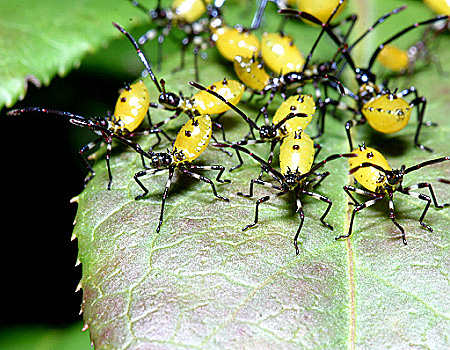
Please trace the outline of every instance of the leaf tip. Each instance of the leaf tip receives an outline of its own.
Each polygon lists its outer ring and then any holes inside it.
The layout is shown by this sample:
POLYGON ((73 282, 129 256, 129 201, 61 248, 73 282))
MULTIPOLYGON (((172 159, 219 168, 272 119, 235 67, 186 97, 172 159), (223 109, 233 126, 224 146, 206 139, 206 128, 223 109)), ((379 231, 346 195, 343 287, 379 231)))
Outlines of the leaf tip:
POLYGON ((42 87, 42 82, 35 75, 31 74, 27 74, 23 79, 21 91, 19 95, 19 96, 12 94, 5 94, 4 99, 5 97, 5 106, 9 108, 13 106, 16 102, 17 101, 16 99, 20 100, 20 101, 24 99, 26 95, 28 89, 29 83, 31 83, 38 88, 42 87))

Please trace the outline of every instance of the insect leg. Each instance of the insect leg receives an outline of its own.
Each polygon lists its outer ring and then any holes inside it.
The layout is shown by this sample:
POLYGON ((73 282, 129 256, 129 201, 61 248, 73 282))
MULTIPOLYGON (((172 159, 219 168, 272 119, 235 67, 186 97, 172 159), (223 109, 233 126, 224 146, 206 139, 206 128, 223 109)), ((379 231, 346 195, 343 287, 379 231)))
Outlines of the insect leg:
POLYGON ((165 40, 166 35, 167 36, 171 29, 171 24, 169 23, 162 31, 158 37, 158 41, 157 60, 157 70, 160 71, 162 66, 163 44, 165 40))
POLYGON ((450 180, 445 179, 441 178, 437 178, 437 181, 442 182, 440 183, 450 184, 450 180))
MULTIPOLYGON (((272 101, 275 96, 276 90, 272 90, 268 100, 264 106, 260 108, 260 110, 257 116, 254 121, 256 124, 259 119, 260 116, 263 115, 265 122, 266 126, 270 124, 270 121, 268 115, 268 108, 272 101)), ((250 132, 253 133, 253 130, 252 127, 250 132)))
POLYGON ((83 164, 86 168, 91 174, 91 175, 87 177, 84 181, 84 186, 86 186, 89 181, 95 176, 95 172, 91 166, 83 155, 88 151, 94 148, 97 144, 103 140, 103 138, 99 138, 82 147, 78 152, 79 157, 83 164))
POLYGON ((314 147, 316 150, 314 155, 314 159, 316 159, 316 158, 322 149, 322 146, 321 145, 314 142, 314 147))
MULTIPOLYGON (((333 17, 336 13, 341 5, 343 4, 344 0, 340 0, 338 4, 328 18, 326 22, 321 24, 322 25, 322 29, 312 47, 305 61, 302 72, 303 74, 307 68, 310 61, 312 57, 312 55, 315 50, 315 49, 320 41, 320 40, 327 28, 330 32, 332 28, 331 29, 330 23, 333 17)), ((306 12, 305 15, 309 15, 306 12)))
MULTIPOLYGON (((256 225, 258 221, 258 215, 259 205, 275 197, 278 197, 283 195, 287 193, 287 191, 282 189, 281 190, 283 191, 273 195, 262 197, 257 200, 255 210, 255 215, 254 222, 244 227, 242 231, 248 230, 247 229, 256 225)), ((262 181, 255 179, 253 179, 256 183, 263 184, 267 186, 271 187, 272 184, 262 181)), ((276 188, 276 186, 272 187, 276 188)))
POLYGON ((170 166, 169 169, 169 174, 165 189, 163 195, 161 205, 161 210, 160 214, 159 223, 156 232, 158 233, 162 224, 163 220, 163 216, 164 212, 165 201, 168 196, 168 194, 171 184, 175 168, 175 166, 170 166))
POLYGON ((218 174, 215 180, 221 183, 230 183, 231 181, 227 179, 224 180, 220 178, 222 176, 225 169, 225 167, 221 165, 214 165, 206 166, 192 165, 192 163, 189 167, 190 169, 205 170, 216 170, 220 172, 218 174))
MULTIPOLYGON (((424 97, 419 97, 410 102, 410 106, 416 106, 418 110, 419 115, 418 120, 418 124, 415 135, 414 140, 414 144, 420 148, 420 149, 425 150, 429 152, 433 152, 433 150, 419 143, 419 136, 422 125, 424 125, 423 120, 423 118, 427 101, 424 97), (421 107, 418 106, 421 105, 421 107)), ((427 125, 432 125, 430 124, 424 124, 427 125)))
MULTIPOLYGON (((414 94, 414 99, 418 99, 419 97, 418 93, 415 87, 414 86, 410 86, 412 87, 407 88, 396 94, 395 93, 396 97, 402 98, 412 93, 414 94)), ((418 121, 420 116, 419 109, 417 109, 417 115, 418 121)), ((429 123, 430 126, 433 123, 429 123)))
MULTIPOLYGON (((415 98, 413 99, 419 101, 418 104, 420 103, 421 99, 424 99, 426 104, 426 99, 424 98, 419 97, 417 90, 414 86, 410 86, 412 87, 407 88, 396 94, 396 96, 402 98, 412 93, 413 93, 415 98)), ((437 123, 434 123, 430 121, 425 122, 424 123, 422 119, 422 125, 427 126, 437 126, 437 123)), ((421 109, 417 108, 417 119, 419 123, 420 121, 420 110, 421 109)), ((418 105, 412 102, 409 104, 413 105, 417 106, 418 105)))
POLYGON ((316 173, 317 176, 314 178, 310 180, 309 180, 307 184, 309 184, 313 183, 317 181, 313 186, 314 189, 319 186, 324 179, 331 174, 327 171, 323 173, 316 173))
MULTIPOLYGON (((388 190, 389 200, 389 206, 390 218, 397 227, 401 232, 402 234, 403 243, 406 245, 407 245, 406 236, 405 237, 405 232, 402 226, 396 221, 394 209, 393 194, 393 192, 389 191, 388 190)), ((427 206, 428 208, 429 206, 429 202, 427 206)))
POLYGON ((356 154, 352 153, 345 153, 343 154, 334 154, 329 156, 325 159, 317 163, 306 173, 301 175, 299 179, 299 182, 302 178, 303 179, 316 172, 316 170, 322 167, 327 163, 333 160, 335 160, 343 157, 348 158, 352 158, 357 156, 356 154))
POLYGON ((443 208, 449 206, 448 202, 442 205, 438 204, 433 190, 431 184, 427 183, 420 183, 415 185, 414 185, 401 189, 400 192, 411 196, 419 199, 427 201, 426 205, 419 220, 420 224, 431 232, 433 231, 431 227, 422 222, 431 204, 431 199, 436 208, 443 208), (410 192, 412 190, 420 189, 422 188, 428 188, 431 194, 431 198, 423 194, 410 192))
MULTIPOLYGON (((360 113, 355 109, 347 105, 346 103, 326 97, 324 100, 319 103, 320 113, 319 118, 317 122, 318 134, 313 138, 316 138, 320 136, 324 133, 326 109, 328 105, 331 105, 335 107, 335 111, 337 109, 345 111, 349 111, 356 115, 360 113)), ((346 131, 347 129, 347 123, 346 125, 346 131)), ((347 132, 347 136, 348 134, 350 132, 347 132)), ((332 113, 335 114, 335 112, 332 113)))
POLYGON ((180 66, 174 69, 173 72, 177 72, 183 70, 185 66, 185 60, 186 50, 191 42, 192 41, 190 37, 188 36, 187 36, 183 38, 181 42, 182 43, 180 51, 180 66))
POLYGON ((336 29, 340 30, 340 28, 344 25, 348 23, 350 23, 347 33, 344 34, 340 32, 338 33, 339 35, 338 37, 342 43, 347 43, 350 35, 353 30, 356 23, 356 21, 358 17, 356 14, 352 14, 335 24, 330 24, 330 28, 335 31, 336 31, 336 29))
POLYGON ((134 179, 144 192, 144 193, 141 194, 135 197, 135 200, 138 200, 144 197, 148 194, 148 190, 142 183, 139 179, 140 177, 148 175, 152 175, 160 171, 167 170, 165 169, 161 169, 151 168, 153 169, 149 169, 140 171, 134 175, 134 179))
MULTIPOLYGON (((270 166, 272 163, 273 158, 274 150, 275 147, 278 142, 278 140, 274 140, 271 142, 271 146, 268 160, 267 161, 267 162, 270 166)), ((261 180, 264 173, 265 172, 264 167, 265 166, 261 166, 261 169, 260 174, 258 177, 259 180, 261 180)))
POLYGON ((239 151, 237 149, 236 151, 236 155, 239 161, 239 164, 230 168, 229 171, 230 172, 231 172, 236 169, 241 167, 243 164, 243 160, 241 156, 239 151))
MULTIPOLYGON (((230 168, 229 171, 230 172, 231 172, 236 169, 241 167, 243 165, 243 161, 241 156, 239 150, 235 149, 236 154, 239 161, 239 164, 230 168)), ((215 146, 214 142, 212 145, 213 146, 215 146)), ((225 152, 225 153, 229 154, 226 152, 225 152)), ((224 148, 219 148, 222 149, 224 148)))
POLYGON ((323 214, 320 219, 321 223, 331 230, 333 230, 333 226, 324 221, 325 218, 328 214, 330 210, 332 205, 332 201, 326 197, 322 195, 302 189, 300 189, 300 192, 304 194, 312 197, 318 200, 320 200, 328 204, 327 208, 323 214))
POLYGON ((200 81, 199 76, 199 70, 198 61, 200 46, 198 43, 194 48, 193 51, 194 57, 194 61, 195 79, 196 81, 200 81))
POLYGON ((154 147, 155 147, 161 143, 161 137, 159 136, 160 132, 171 144, 174 140, 167 135, 168 134, 164 132, 164 130, 157 128, 153 128, 155 129, 146 130, 139 132, 129 134, 128 136, 131 137, 147 136, 148 135, 155 134, 157 138, 157 142, 148 149, 152 151, 154 147))
MULTIPOLYGON (((374 204, 380 200, 384 198, 384 194, 377 195, 373 193, 370 193, 371 196, 376 196, 376 197, 360 204, 356 204, 359 203, 355 200, 354 200, 353 196, 349 195, 354 201, 356 206, 353 210, 350 222, 349 227, 348 233, 345 235, 341 235, 337 237, 335 237, 335 241, 340 239, 349 237, 352 234, 352 230, 354 219, 356 212, 357 212, 374 204)), ((348 190, 349 191, 354 191, 355 193, 364 194, 368 194, 369 192, 366 193, 366 191, 360 190, 351 186, 346 185, 345 187, 344 185, 344 190, 349 194, 348 190)))
POLYGON ((362 125, 365 124, 366 120, 364 116, 361 116, 363 117, 359 120, 353 119, 349 121, 346 122, 345 126, 347 137, 349 142, 350 150, 351 152, 353 149, 353 144, 351 136, 351 128, 358 125, 362 125))
POLYGON ((245 194, 241 192, 238 192, 237 195, 245 197, 253 197, 253 189, 254 183, 255 183, 268 187, 273 188, 279 191, 283 191, 284 190, 280 187, 268 182, 258 179, 252 179, 250 182, 249 194, 245 194))
POLYGON ((419 219, 419 223, 425 228, 431 232, 433 232, 433 229, 428 225, 423 222, 423 220, 429 208, 431 203, 431 199, 430 197, 423 194, 411 192, 408 190, 417 186, 409 186, 412 187, 408 189, 406 188, 400 191, 403 193, 413 197, 416 198, 427 201, 427 203, 419 219))
MULTIPOLYGON (((320 113, 319 112, 319 117, 317 120, 316 126, 317 128, 318 134, 311 139, 314 139, 320 137, 324 132, 325 119, 326 109, 324 102, 324 100, 328 99, 328 95, 327 86, 325 83, 324 88, 324 93, 325 99, 323 99, 321 91, 319 87, 318 86, 317 81, 313 81, 313 83, 315 91, 315 95, 317 99, 317 103, 319 107, 320 113)), ((333 114, 334 116, 334 111, 333 114)))
MULTIPOLYGON (((232 157, 232 152, 228 151, 227 150, 223 148, 219 148, 221 152, 225 153, 226 154, 231 157, 232 157)), ((216 126, 220 126, 222 129, 223 137, 225 138, 225 132, 222 125, 214 122, 211 123, 216 126)), ((216 142, 214 143, 218 143, 218 141, 216 137, 212 133, 211 138, 216 142)), ((224 139, 224 143, 225 142, 229 143, 229 141, 225 139, 224 139)), ((235 152, 238 153, 238 151, 235 152)), ((241 165, 237 166, 240 167, 240 166, 241 165)), ((239 156, 238 157, 239 159, 239 156)))
POLYGON ((449 18, 449 16, 445 15, 441 15, 443 16, 438 16, 434 18, 420 22, 417 22, 407 27, 395 34, 378 46, 378 47, 373 53, 368 65, 368 69, 370 69, 373 65, 378 55, 385 45, 395 40, 411 30, 420 26, 423 25, 434 23, 434 22, 449 18))
POLYGON ((106 160, 108 173, 109 179, 108 183, 107 188, 109 191, 111 189, 112 179, 112 175, 110 163, 110 160, 112 148, 112 137, 113 136, 104 134, 104 139, 106 142, 106 150, 107 148, 106 156, 106 160))
POLYGON ((251 29, 254 30, 258 29, 261 23, 261 21, 263 17, 264 11, 267 4, 268 0, 262 0, 259 4, 259 6, 253 18, 251 26, 251 29))
MULTIPOLYGON (((169 166, 169 175, 163 195, 161 205, 161 209, 158 227, 157 226, 156 232, 159 232, 162 224, 164 211, 165 201, 168 196, 168 192, 170 188, 175 168, 175 166, 169 166)), ((148 194, 148 190, 142 183, 138 178, 142 176, 155 174, 157 172, 162 171, 168 169, 158 169, 152 168, 154 169, 144 170, 139 172, 134 175, 134 179, 144 192, 134 198, 137 200, 144 197, 148 194)))
POLYGON ((176 118, 180 115, 182 110, 181 109, 177 109, 175 113, 173 115, 158 123, 153 126, 156 130, 157 129, 166 124, 170 121, 176 118))
POLYGON ((294 245, 296 253, 296 255, 299 255, 298 240, 298 238, 302 228, 304 220, 304 213, 302 208, 302 204, 299 198, 297 198, 297 210, 295 211, 299 212, 300 218, 300 223, 296 233, 294 237, 294 245))
MULTIPOLYGON (((210 184, 213 192, 214 196, 220 199, 224 200, 228 202, 229 200, 228 198, 220 196, 217 192, 213 182, 208 178, 193 172, 191 172, 186 168, 182 167, 184 168, 179 169, 184 173, 190 176, 206 183, 210 184)), ((192 168, 202 170, 210 170, 209 167, 202 167, 200 166, 198 167, 191 165, 186 166, 190 169, 192 168)))
POLYGON ((235 149, 237 151, 241 151, 247 154, 257 161, 262 165, 264 171, 266 172, 276 180, 281 183, 283 182, 283 175, 275 169, 273 168, 263 159, 247 149, 241 146, 240 144, 253 143, 260 143, 260 141, 259 140, 253 141, 253 140, 248 142, 246 141, 241 141, 237 144, 214 143, 211 145, 218 147, 227 147, 235 149))
POLYGON ((426 161, 423 162, 410 167, 404 170, 404 174, 406 174, 410 172, 415 171, 426 166, 439 163, 450 160, 450 157, 448 156, 444 157, 426 161))
POLYGON ((212 121, 213 126, 214 126, 221 130, 222 133, 223 141, 228 142, 230 142, 226 139, 225 130, 225 129, 222 124, 218 123, 216 118, 216 121, 212 121))
POLYGON ((237 192, 237 195, 250 198, 251 197, 253 197, 253 188, 255 181, 263 181, 261 180, 255 179, 251 179, 250 184, 249 190, 249 194, 246 194, 242 192, 237 192))
POLYGON ((354 187, 349 185, 345 185, 343 188, 345 192, 346 192, 353 202, 354 203, 348 203, 351 205, 360 205, 360 203, 355 199, 351 193, 351 191, 359 194, 364 195, 375 197, 377 197, 378 196, 374 193, 360 189, 354 187))
MULTIPOLYGON (((122 27, 117 23, 113 21, 113 26, 115 27, 125 35, 126 35, 129 40, 133 45, 139 57, 144 65, 152 80, 156 86, 159 92, 162 92, 161 86, 159 84, 151 68, 149 63, 144 54, 140 49, 134 38, 122 27)), ((159 37, 158 40, 159 42, 159 37)))
MULTIPOLYGON (((278 140, 274 140, 271 142, 271 146, 269 156, 269 157, 267 162, 270 166, 273 160, 273 157, 274 149, 276 145, 278 142, 278 140)), ((262 175, 263 169, 262 168, 261 173, 260 177, 262 175)))
POLYGON ((445 203, 441 205, 438 204, 435 196, 434 191, 431 184, 427 183, 421 183, 414 185, 403 188, 401 191, 402 192, 406 194, 408 194, 409 190, 412 190, 424 188, 428 188, 435 207, 440 209, 446 207, 448 207, 450 205, 449 203, 445 203))

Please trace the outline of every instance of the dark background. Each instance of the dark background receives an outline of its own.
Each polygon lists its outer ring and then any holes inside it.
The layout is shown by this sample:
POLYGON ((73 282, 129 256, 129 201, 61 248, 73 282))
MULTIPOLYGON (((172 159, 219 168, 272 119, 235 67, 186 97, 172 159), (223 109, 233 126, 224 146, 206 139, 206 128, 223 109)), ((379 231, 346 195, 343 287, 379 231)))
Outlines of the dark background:
MULTIPOLYGON (((1 177, 3 206, 1 218, 3 218, 2 243, 3 252, 0 256, 0 264, 2 273, 2 314, 0 326, 24 324, 46 324, 52 326, 62 326, 83 319, 79 314, 82 292, 74 293, 81 276, 81 266, 75 267, 77 252, 77 241, 70 241, 77 204, 71 204, 69 200, 83 190, 83 179, 88 174, 78 157, 77 150, 97 137, 88 130, 74 126, 62 117, 52 115, 32 114, 17 116, 6 116, 8 108, 3 108, 0 118, 3 131, 1 139, 2 159, 1 177)), ((95 68, 96 56, 108 55, 108 48, 88 58, 78 70, 74 70, 64 78, 56 77, 48 87, 37 88, 31 85, 24 100, 17 103, 13 108, 37 106, 66 111, 85 116, 102 115, 114 109, 119 89, 127 82, 133 81, 138 75, 116 70, 113 74, 95 68)))

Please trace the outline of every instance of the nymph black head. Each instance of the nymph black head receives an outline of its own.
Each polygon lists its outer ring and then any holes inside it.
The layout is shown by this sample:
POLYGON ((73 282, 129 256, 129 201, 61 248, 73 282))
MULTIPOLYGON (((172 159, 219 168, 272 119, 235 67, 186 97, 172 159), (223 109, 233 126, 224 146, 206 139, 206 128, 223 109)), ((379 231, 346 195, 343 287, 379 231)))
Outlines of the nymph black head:
POLYGON ((272 126, 273 125, 262 125, 260 128, 259 132, 260 134, 260 139, 264 141, 271 140, 272 140, 277 137, 276 132, 272 126))
POLYGON ((156 168, 167 167, 171 165, 172 161, 172 156, 168 153, 164 153, 160 152, 162 153, 152 153, 151 155, 151 159, 150 159, 152 167, 156 168))

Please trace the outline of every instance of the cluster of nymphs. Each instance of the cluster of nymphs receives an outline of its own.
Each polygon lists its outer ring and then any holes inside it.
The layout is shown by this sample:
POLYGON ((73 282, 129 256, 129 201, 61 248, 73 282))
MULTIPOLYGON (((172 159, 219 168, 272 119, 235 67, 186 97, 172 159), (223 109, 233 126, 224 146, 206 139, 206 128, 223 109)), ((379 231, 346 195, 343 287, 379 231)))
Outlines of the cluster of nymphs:
MULTIPOLYGON (((299 18, 319 26, 317 37, 306 59, 302 55, 289 36, 281 29, 275 33, 264 33, 261 42, 252 30, 261 25, 267 0, 261 2, 251 29, 226 26, 221 9, 221 3, 204 0, 175 0, 172 9, 162 8, 160 4, 152 11, 136 1, 130 1, 133 5, 149 14, 153 27, 137 41, 119 24, 113 23, 131 42, 159 94, 158 102, 151 102, 147 88, 142 81, 127 86, 120 95, 113 114, 100 118, 87 118, 70 113, 40 108, 29 108, 10 111, 11 115, 35 112, 63 115, 76 125, 88 128, 100 137, 79 150, 79 154, 90 175, 85 182, 94 176, 94 171, 83 155, 102 141, 107 145, 106 158, 109 177, 107 188, 111 189, 112 177, 109 163, 113 141, 118 140, 138 153, 142 159, 143 169, 134 175, 134 179, 143 191, 136 199, 144 198, 149 193, 141 178, 168 169, 168 179, 163 195, 157 232, 161 228, 165 206, 175 168, 187 175, 209 184, 215 197, 229 201, 217 193, 214 182, 196 171, 217 171, 216 181, 222 183, 231 181, 222 179, 225 167, 221 165, 196 165, 195 162, 213 138, 212 145, 231 155, 235 153, 240 162, 229 171, 239 168, 243 164, 242 152, 261 164, 261 172, 251 180, 248 193, 237 193, 245 197, 253 197, 254 184, 270 187, 275 193, 257 199, 254 220, 242 230, 257 225, 259 205, 290 192, 295 195, 300 222, 294 237, 295 251, 299 254, 297 242, 304 220, 301 198, 304 194, 328 204, 320 219, 322 224, 333 229, 325 220, 332 206, 331 199, 312 191, 331 173, 320 170, 327 162, 341 158, 348 158, 350 173, 361 187, 344 186, 353 207, 348 233, 335 237, 339 239, 351 236, 355 214, 388 196, 390 218, 402 234, 403 244, 407 243, 404 228, 395 220, 393 192, 400 192, 424 201, 425 206, 418 222, 431 232, 432 228, 423 222, 429 207, 442 208, 449 204, 439 205, 431 184, 425 182, 403 187, 403 176, 426 166, 450 160, 449 156, 432 159, 407 167, 392 170, 381 153, 365 144, 354 148, 351 130, 367 122, 378 132, 387 134, 399 131, 407 125, 413 110, 417 110, 417 127, 414 138, 414 146, 425 152, 433 152, 419 140, 422 127, 436 127, 434 123, 424 122, 426 99, 420 96, 415 87, 392 92, 383 84, 377 81, 372 69, 375 60, 395 71, 411 71, 417 57, 425 57, 420 51, 428 53, 428 45, 448 24, 448 16, 443 15, 409 25, 390 36, 375 49, 366 68, 357 67, 352 57, 352 49, 377 26, 406 8, 402 6, 382 16, 352 42, 348 38, 358 16, 352 14, 337 24, 332 21, 343 9, 345 0, 328 1, 330 8, 315 9, 314 1, 304 0, 298 2, 298 9, 281 7, 281 1, 275 1, 281 20, 299 18), (188 98, 165 90, 165 82, 156 78, 149 62, 139 46, 157 36, 159 46, 174 29, 184 34, 180 49, 182 53, 181 69, 184 65, 184 53, 190 44, 194 44, 196 57, 203 44, 214 45, 223 57, 234 64, 235 73, 239 80, 224 79, 205 87, 196 82, 188 82, 200 91, 188 98), (321 148, 313 139, 323 134, 326 109, 331 105, 333 110, 339 109, 351 113, 353 118, 343 125, 349 144, 349 153, 332 154, 317 163, 315 159, 321 148), (238 141, 231 142, 227 140, 224 128, 214 116, 222 114, 232 109, 249 125, 250 132, 238 141), (245 90, 267 98, 256 118, 252 119, 236 106, 240 101, 245 90), (422 39, 409 54, 390 43, 417 27, 425 28, 422 39), (311 56, 322 37, 329 37, 335 45, 332 60, 311 64, 311 56), (149 118, 148 128, 140 127, 150 107, 168 110, 172 114, 165 120, 154 125, 149 118), (164 129, 165 124, 184 112, 189 118, 174 139, 164 129), (341 83, 340 78, 344 69, 351 70, 359 88, 354 93, 341 83), (250 144, 264 144, 270 143, 270 156, 265 160, 245 147, 250 144), (150 150, 145 150, 132 138, 154 134, 157 140, 150 150), (270 120, 268 109, 278 92, 284 100, 270 120), (312 139, 306 130, 318 108, 317 134, 312 139), (171 150, 157 153, 152 150, 162 142, 162 136, 172 144, 171 150), (213 134, 213 126, 220 129, 223 140, 219 142, 213 134), (277 144, 279 165, 271 164, 277 144), (340 100, 343 95, 350 96, 353 107, 340 100), (316 96, 301 94, 305 87, 311 88, 316 96), (367 196, 368 200, 360 203, 355 194, 367 196), (258 125, 259 117, 264 118, 264 124, 258 125), (300 6, 310 6, 311 10, 306 11, 300 6), (330 93, 337 95, 336 99, 329 98, 330 93), (266 67, 275 73, 266 73, 266 67), (425 189, 427 194, 416 192, 425 189)), ((158 64, 161 64, 162 50, 158 50, 158 64)))

